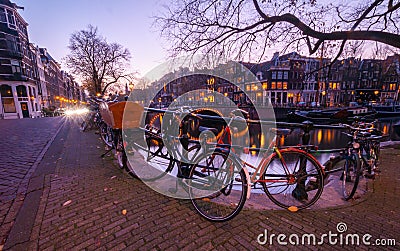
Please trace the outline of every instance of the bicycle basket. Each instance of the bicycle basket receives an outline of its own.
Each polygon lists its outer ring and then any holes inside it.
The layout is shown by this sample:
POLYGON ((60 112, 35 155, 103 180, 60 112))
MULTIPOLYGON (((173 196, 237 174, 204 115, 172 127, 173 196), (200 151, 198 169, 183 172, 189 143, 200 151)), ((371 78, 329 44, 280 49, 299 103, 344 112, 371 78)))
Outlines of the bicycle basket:
POLYGON ((140 104, 128 101, 123 101, 125 102, 120 102, 109 105, 108 109, 112 112, 113 123, 112 124, 113 129, 118 129, 127 128, 131 129, 140 127, 140 124, 144 109, 140 104), (125 115, 124 113, 125 110, 125 115))

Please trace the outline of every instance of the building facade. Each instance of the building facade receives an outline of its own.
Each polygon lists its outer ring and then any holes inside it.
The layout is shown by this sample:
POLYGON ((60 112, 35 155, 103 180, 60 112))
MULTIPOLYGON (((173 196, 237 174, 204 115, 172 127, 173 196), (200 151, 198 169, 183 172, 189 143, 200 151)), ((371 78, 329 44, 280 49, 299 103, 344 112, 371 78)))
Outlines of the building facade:
POLYGON ((1 118, 21 118, 36 117, 40 116, 41 109, 40 105, 38 83, 39 77, 36 63, 37 57, 29 41, 27 29, 28 25, 18 12, 19 6, 7 0, 0 0, 0 97, 1 101, 0 106, 0 114, 1 118))
MULTIPOLYGON (((389 56, 386 60, 362 59, 351 57, 333 62, 328 58, 317 58, 305 57, 293 52, 281 56, 276 52, 270 61, 258 63, 241 62, 221 64, 214 69, 215 74, 221 76, 229 76, 225 78, 203 75, 197 69, 195 75, 188 69, 183 70, 186 77, 175 79, 172 73, 167 74, 163 80, 157 82, 159 91, 157 98, 153 100, 154 106, 166 107, 179 96, 192 90, 205 89, 200 94, 202 100, 206 98, 212 103, 212 96, 206 94, 212 91, 217 91, 230 99, 240 107, 252 106, 252 104, 265 105, 270 101, 274 107, 294 107, 298 106, 327 107, 348 106, 352 102, 363 104, 381 103, 386 101, 399 102, 400 82, 400 55, 389 56), (250 71, 253 76, 247 76, 250 71), (174 79, 172 82, 167 79, 174 79)), ((187 100, 188 104, 195 104, 195 97, 187 100)))
POLYGON ((8 0, 0 0, 0 106, 0 117, 5 119, 38 117, 42 115, 42 108, 53 110, 59 107, 65 107, 80 103, 83 99, 83 92, 81 88, 71 75, 61 70, 60 64, 52 58, 46 48, 40 48, 29 41, 27 28, 28 24, 19 14, 18 10, 23 8, 8 0))

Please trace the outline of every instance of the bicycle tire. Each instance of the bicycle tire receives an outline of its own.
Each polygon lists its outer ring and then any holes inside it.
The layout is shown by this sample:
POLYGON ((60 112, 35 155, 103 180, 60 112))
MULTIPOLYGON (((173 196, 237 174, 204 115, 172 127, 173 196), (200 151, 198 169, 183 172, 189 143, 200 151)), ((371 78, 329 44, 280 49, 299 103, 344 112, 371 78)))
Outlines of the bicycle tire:
POLYGON ((380 164, 380 142, 375 142, 373 146, 374 153, 375 159, 375 165, 378 166, 376 165, 380 164))
POLYGON ((108 125, 104 123, 99 124, 100 134, 102 140, 108 147, 112 147, 112 134, 110 132, 108 125))
POLYGON ((264 173, 261 176, 260 182, 266 194, 271 201, 278 206, 287 209, 291 211, 295 211, 307 208, 314 204, 318 200, 322 193, 323 189, 323 172, 321 167, 317 160, 311 155, 299 149, 284 149, 280 151, 281 159, 278 154, 274 153, 267 163, 264 173), (288 167, 284 169, 283 164, 288 167), (299 168, 301 164, 304 168, 299 168))
POLYGON ((352 199, 357 189, 360 177, 360 166, 361 164, 359 158, 357 154, 350 154, 352 155, 346 157, 343 169, 343 173, 341 178, 342 180, 342 185, 343 197, 346 201, 352 199))
POLYGON ((142 170, 137 173, 139 177, 142 181, 149 182, 155 181, 164 177, 168 173, 172 171, 174 163, 173 159, 168 152, 161 139, 157 144, 154 144, 154 138, 153 140, 153 144, 148 143, 148 148, 147 153, 145 157, 146 162, 151 166, 152 166, 151 170, 142 170))
POLYGON ((190 171, 188 183, 190 200, 195 209, 201 216, 210 221, 219 222, 227 221, 235 217, 242 209, 246 201, 248 188, 246 176, 244 170, 240 169, 241 165, 237 160, 222 151, 216 151, 209 155, 201 156, 202 160, 195 162, 190 171), (222 180, 217 178, 221 173, 223 176, 225 171, 226 175, 222 180), (217 159, 221 161, 218 163, 212 164, 217 159), (219 189, 209 189, 217 187, 219 189), (216 177, 211 177, 212 174, 216 177))
POLYGON ((87 127, 87 125, 86 121, 83 121, 80 126, 80 130, 83 132, 85 132, 87 127))

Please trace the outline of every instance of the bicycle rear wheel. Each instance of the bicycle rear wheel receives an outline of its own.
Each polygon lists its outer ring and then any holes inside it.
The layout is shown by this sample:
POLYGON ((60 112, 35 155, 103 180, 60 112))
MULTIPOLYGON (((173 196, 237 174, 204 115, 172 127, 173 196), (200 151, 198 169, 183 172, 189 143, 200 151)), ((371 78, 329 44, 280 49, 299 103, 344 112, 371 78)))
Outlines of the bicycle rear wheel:
POLYGON ((350 154, 352 155, 346 157, 343 170, 342 180, 343 198, 346 200, 350 200, 354 195, 357 189, 358 183, 359 183, 360 173, 360 161, 358 155, 354 154, 350 154))
POLYGON ((280 149, 281 157, 277 154, 273 155, 268 163, 264 173, 261 176, 261 180, 259 181, 262 185, 266 194, 273 203, 281 207, 291 211, 295 211, 309 207, 317 201, 321 195, 323 190, 323 173, 321 167, 315 159, 315 158, 302 150, 292 149, 280 149))
POLYGON ((190 171, 188 183, 190 199, 196 211, 205 218, 210 221, 220 222, 229 220, 236 216, 241 210, 245 203, 248 189, 246 176, 241 167, 240 163, 226 153, 219 151, 213 152, 215 153, 203 155, 199 162, 196 160, 190 171))

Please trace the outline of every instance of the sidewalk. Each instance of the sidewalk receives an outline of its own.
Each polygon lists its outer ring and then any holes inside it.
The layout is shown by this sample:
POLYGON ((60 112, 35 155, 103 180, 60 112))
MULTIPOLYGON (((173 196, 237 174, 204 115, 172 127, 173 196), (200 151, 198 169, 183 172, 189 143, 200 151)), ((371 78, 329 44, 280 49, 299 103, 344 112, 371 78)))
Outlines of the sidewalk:
MULTIPOLYGON (((98 136, 93 132, 81 133, 76 125, 67 122, 58 135, 30 180, 27 196, 4 246, 4 250, 83 250, 119 250, 123 249, 134 250, 190 250, 194 249, 207 250, 211 249, 226 250, 246 249, 253 250, 262 249, 285 250, 294 246, 286 247, 278 244, 276 236, 272 244, 260 245, 256 239, 267 231, 269 235, 313 234, 320 236, 329 232, 338 233, 337 227, 338 223, 345 223, 348 227, 346 233, 363 235, 369 233, 372 237, 370 241, 380 238, 396 239, 398 246, 385 248, 398 251, 400 238, 400 212, 399 208, 400 174, 398 170, 400 153, 399 149, 388 148, 382 150, 382 174, 375 180, 362 200, 356 200, 334 208, 306 210, 295 213, 281 210, 263 210, 245 209, 231 221, 217 224, 206 221, 195 212, 189 201, 173 199, 157 193, 138 180, 131 178, 116 166, 111 155, 101 160, 100 156, 105 150, 98 136), (55 166, 47 164, 55 162, 55 166)), ((379 247, 332 245, 325 241, 323 246, 302 245, 295 248, 305 250, 314 249, 351 250, 355 248, 365 250, 379 247)))

